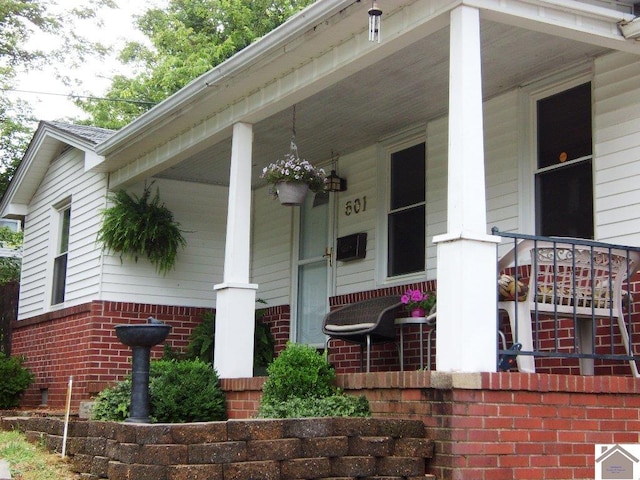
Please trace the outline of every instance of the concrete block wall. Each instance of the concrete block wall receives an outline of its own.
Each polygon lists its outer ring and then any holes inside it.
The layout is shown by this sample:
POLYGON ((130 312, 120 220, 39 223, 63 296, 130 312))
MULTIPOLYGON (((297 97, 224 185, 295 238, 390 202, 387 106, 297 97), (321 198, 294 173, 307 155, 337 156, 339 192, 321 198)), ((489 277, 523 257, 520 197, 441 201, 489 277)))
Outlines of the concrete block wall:
MULTIPOLYGON (((311 419, 259 420, 180 424, 162 424, 150 425, 109 422, 71 422, 66 449, 74 469, 88 479, 135 480, 250 480, 258 478, 266 480, 331 479, 337 478, 350 479, 360 478, 394 480, 425 480, 425 464, 433 456, 433 441, 426 438, 424 425, 421 421, 362 418, 317 418, 311 419)), ((1 429, 19 429, 36 442, 44 435, 47 447, 54 452, 62 449, 63 420, 54 418, 4 417, 1 429)))

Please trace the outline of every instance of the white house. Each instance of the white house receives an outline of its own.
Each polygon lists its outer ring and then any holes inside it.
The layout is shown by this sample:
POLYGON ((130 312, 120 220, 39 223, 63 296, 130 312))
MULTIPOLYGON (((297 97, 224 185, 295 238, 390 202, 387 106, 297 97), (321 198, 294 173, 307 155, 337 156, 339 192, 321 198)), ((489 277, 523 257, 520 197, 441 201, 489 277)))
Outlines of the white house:
POLYGON ((504 231, 590 238, 640 247, 640 191, 635 187, 640 174, 640 48, 638 24, 631 1, 521 0, 497 1, 394 0, 377 2, 382 10, 379 40, 369 41, 368 1, 326 0, 316 2, 273 31, 195 81, 117 132, 74 132, 70 125, 42 123, 0 207, 3 218, 25 218, 24 264, 14 352, 24 352, 35 369, 42 393, 59 384, 66 371, 52 368, 64 359, 69 369, 84 365, 80 388, 111 381, 127 367, 124 359, 110 361, 101 341, 116 350, 111 324, 155 313, 174 323, 195 321, 194 309, 216 308, 216 365, 222 377, 250 377, 254 299, 262 298, 288 325, 288 339, 322 345, 321 320, 331 306, 357 300, 380 290, 398 292, 408 286, 438 281, 437 369, 442 371, 495 372, 495 291, 497 238, 489 234, 493 225, 504 231), (95 240, 107 192, 122 189, 137 193, 152 179, 185 232, 187 247, 179 253, 176 269, 163 277, 144 261, 128 262, 103 252, 95 240), (293 127, 300 156, 347 179, 347 189, 290 209, 272 200, 259 174, 265 166, 288 151, 293 127), (365 258, 336 261, 336 239, 363 232, 367 237, 365 258), (55 336, 62 331, 77 339, 73 359, 47 351, 43 339, 56 339, 54 350, 70 339, 55 336), (66 264, 65 288, 55 294, 55 286, 61 254, 66 264), (67 235, 69 248, 62 252, 58 239, 67 235))

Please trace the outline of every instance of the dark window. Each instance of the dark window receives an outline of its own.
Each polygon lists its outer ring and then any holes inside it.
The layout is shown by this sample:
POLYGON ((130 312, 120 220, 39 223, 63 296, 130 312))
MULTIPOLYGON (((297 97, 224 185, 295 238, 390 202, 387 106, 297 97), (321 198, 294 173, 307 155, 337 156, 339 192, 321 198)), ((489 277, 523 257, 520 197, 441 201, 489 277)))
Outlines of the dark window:
POLYGON ((396 276, 425 270, 425 144, 421 143, 409 148, 391 154, 390 175, 390 201, 388 219, 388 276, 396 276))
POLYGON ((69 205, 59 211, 59 220, 58 243, 57 255, 54 260, 52 292, 52 304, 58 304, 64 302, 65 298, 66 277, 69 242, 70 220, 71 210, 69 205))
POLYGON ((594 238, 593 212, 591 90, 591 84, 587 83, 538 101, 537 108, 538 138, 538 157, 536 177, 536 231, 538 235, 594 238))

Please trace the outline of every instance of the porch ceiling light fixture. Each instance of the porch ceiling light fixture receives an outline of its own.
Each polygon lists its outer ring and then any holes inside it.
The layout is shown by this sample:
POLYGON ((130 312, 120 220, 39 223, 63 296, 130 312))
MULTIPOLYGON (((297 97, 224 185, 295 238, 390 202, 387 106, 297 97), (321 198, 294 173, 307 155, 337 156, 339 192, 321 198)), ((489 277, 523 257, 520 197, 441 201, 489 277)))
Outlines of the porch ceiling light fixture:
POLYGON ((381 39, 381 17, 383 12, 378 6, 377 1, 372 1, 372 7, 368 10, 369 18, 369 41, 380 43, 381 39))
POLYGON ((346 179, 339 177, 336 172, 338 157, 339 159, 339 154, 335 155, 332 150, 332 168, 330 174, 326 178, 326 191, 331 192, 339 192, 346 191, 347 187, 346 179))

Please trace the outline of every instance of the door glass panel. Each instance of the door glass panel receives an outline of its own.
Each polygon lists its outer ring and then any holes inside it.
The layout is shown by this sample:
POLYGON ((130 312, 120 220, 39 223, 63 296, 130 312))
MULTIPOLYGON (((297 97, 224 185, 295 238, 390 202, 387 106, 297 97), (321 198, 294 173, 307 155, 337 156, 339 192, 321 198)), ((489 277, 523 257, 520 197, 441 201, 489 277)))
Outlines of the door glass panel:
POLYGON ((295 341, 302 344, 324 345, 324 335, 321 328, 324 316, 328 311, 329 283, 330 279, 328 259, 324 254, 329 242, 329 208, 328 195, 321 196, 309 194, 301 207, 300 218, 300 237, 298 267, 298 286, 296 313, 296 330, 295 341))
POLYGON ((316 262, 299 266, 299 276, 298 280, 299 296, 301 300, 298 304, 297 319, 298 317, 297 340, 298 343, 323 345, 324 341, 324 335, 321 330, 322 320, 327 312, 328 295, 327 288, 327 271, 326 262, 316 262))
POLYGON ((327 213, 328 209, 326 203, 322 203, 314 205, 314 194, 309 194, 306 199, 301 214, 300 245, 300 260, 308 259, 314 257, 323 256, 327 244, 327 234, 328 222, 327 213))

